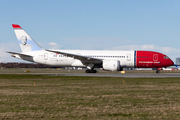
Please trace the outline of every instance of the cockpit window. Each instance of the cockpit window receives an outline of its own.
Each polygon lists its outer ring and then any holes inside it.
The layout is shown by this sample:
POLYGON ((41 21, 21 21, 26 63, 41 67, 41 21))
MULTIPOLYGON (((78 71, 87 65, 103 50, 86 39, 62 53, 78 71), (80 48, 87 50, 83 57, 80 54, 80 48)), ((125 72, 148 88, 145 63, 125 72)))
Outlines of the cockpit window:
POLYGON ((169 59, 169 57, 168 56, 164 56, 164 59, 169 59))

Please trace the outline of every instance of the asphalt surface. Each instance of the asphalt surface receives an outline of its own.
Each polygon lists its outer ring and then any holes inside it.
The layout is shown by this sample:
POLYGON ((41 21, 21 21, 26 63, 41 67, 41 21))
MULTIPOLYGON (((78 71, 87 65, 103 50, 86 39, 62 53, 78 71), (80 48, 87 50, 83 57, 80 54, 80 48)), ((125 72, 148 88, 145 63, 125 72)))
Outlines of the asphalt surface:
POLYGON ((142 77, 151 78, 160 78, 175 77, 180 77, 180 73, 159 73, 161 74, 153 73, 124 73, 126 74, 118 73, 94 73, 96 74, 90 73, 87 74, 83 73, 85 74, 81 73, 67 73, 63 74, 57 74, 57 75, 72 76, 85 76, 100 77, 116 77, 131 78, 144 78, 142 77))
MULTIPOLYGON (((142 77, 147 78, 161 78, 176 77, 180 77, 180 73, 158 73, 160 74, 154 73, 123 73, 125 74, 121 73, 13 73, 15 74, 28 74, 43 75, 58 76, 84 76, 99 77, 115 77, 130 78, 144 78, 142 77)), ((8 73, 11 74, 12 74, 12 73, 8 73)), ((7 72, 6 74, 8 74, 7 72)))

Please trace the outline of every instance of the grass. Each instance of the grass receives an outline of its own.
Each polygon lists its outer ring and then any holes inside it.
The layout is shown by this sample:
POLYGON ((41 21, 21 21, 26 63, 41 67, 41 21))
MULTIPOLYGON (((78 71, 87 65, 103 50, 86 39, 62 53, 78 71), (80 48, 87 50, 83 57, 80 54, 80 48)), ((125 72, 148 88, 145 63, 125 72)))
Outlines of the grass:
POLYGON ((76 77, 54 76, 26 75, 6 75, 0 74, 0 119, 79 119, 100 119, 104 120, 109 119, 180 119, 180 78, 117 78, 95 77, 76 77))

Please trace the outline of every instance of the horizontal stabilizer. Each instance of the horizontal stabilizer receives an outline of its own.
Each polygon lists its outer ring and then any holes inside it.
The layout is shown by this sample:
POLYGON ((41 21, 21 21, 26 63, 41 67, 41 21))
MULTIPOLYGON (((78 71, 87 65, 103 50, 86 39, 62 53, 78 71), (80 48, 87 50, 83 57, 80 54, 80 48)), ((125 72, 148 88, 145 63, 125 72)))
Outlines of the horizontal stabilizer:
POLYGON ((6 51, 6 52, 11 54, 15 54, 26 57, 32 57, 32 56, 20 53, 10 52, 6 51))

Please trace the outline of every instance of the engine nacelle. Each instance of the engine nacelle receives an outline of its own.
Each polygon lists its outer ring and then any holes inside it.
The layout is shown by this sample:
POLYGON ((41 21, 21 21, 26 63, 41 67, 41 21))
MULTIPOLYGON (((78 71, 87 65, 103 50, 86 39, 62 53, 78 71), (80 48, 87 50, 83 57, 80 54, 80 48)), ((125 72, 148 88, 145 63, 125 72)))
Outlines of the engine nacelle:
POLYGON ((115 71, 120 71, 121 70, 120 61, 118 60, 103 60, 103 65, 102 66, 104 70, 115 71))

